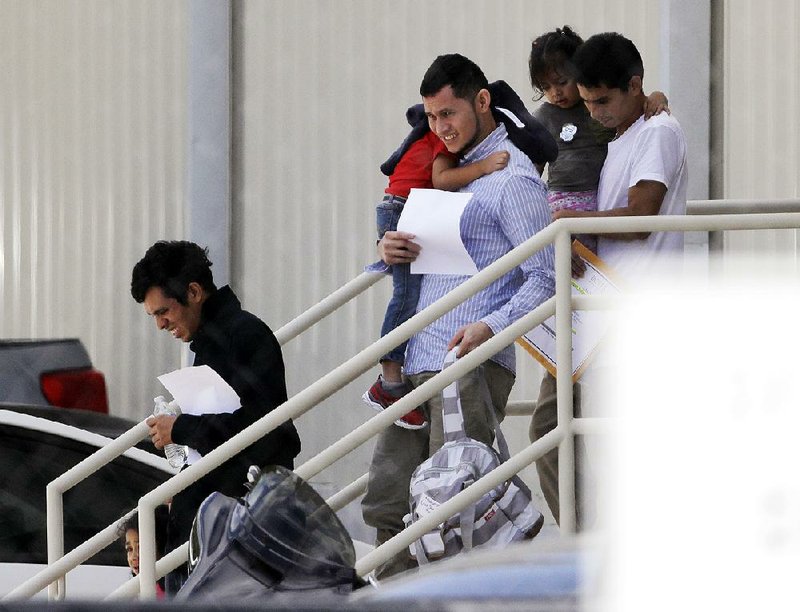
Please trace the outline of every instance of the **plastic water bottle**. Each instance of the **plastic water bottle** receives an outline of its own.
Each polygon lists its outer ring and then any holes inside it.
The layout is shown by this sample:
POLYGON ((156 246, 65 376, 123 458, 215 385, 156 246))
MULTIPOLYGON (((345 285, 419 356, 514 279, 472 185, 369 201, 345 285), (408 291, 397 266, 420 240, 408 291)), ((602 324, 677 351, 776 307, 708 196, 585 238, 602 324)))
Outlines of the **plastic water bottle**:
MULTIPOLYGON (((182 467, 186 460, 187 455, 185 447, 178 444, 172 443, 165 445, 164 449, 166 457, 170 465, 174 468, 178 468, 182 467)), ((180 409, 175 401, 168 403, 163 396, 154 397, 154 407, 153 416, 165 415, 176 416, 180 415, 180 409)))

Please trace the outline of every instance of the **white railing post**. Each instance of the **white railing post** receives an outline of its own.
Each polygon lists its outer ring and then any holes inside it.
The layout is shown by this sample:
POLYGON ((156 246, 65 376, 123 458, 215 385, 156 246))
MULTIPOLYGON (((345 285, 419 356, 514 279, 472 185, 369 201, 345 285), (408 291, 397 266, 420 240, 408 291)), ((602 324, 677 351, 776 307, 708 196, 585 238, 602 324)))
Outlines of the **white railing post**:
MULTIPOLYGON (((63 502, 63 492, 55 481, 48 484, 46 488, 46 506, 47 510, 46 519, 48 560, 49 566, 64 556, 63 502)), ((52 601, 65 599, 65 577, 63 576, 48 586, 48 600, 52 601)))
POLYGON ((575 443, 572 431, 573 407, 572 363, 572 317, 571 294, 571 235, 566 229, 557 234, 555 242, 556 303, 555 308, 557 384, 556 392, 557 406, 557 426, 565 432, 558 445, 559 525, 562 532, 568 534, 576 533, 575 504, 574 453, 575 443))
POLYGON ((156 560, 155 533, 155 508, 157 503, 150 500, 153 494, 147 494, 139 500, 138 511, 139 541, 139 589, 140 599, 156 599, 156 572, 155 568, 156 560))
MULTIPOLYGON (((144 422, 141 422, 93 454, 82 461, 48 484, 46 490, 46 520, 48 559, 48 565, 51 566, 64 556, 63 496, 66 491, 132 447, 146 436, 148 429, 144 422)), ((48 600, 63 600, 66 595, 66 578, 62 576, 57 580, 48 586, 48 600)), ((29 579, 22 586, 34 579, 29 579)))

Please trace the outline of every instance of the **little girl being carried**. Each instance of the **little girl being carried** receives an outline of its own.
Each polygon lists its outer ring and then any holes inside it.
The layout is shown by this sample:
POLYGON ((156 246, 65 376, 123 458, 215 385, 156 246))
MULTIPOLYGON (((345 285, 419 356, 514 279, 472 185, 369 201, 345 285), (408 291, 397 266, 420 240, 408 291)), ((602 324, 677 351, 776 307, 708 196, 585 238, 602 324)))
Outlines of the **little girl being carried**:
MULTIPOLYGON (((592 118, 580 96, 575 79, 575 71, 570 59, 584 41, 567 25, 537 37, 532 43, 529 61, 530 79, 538 100, 544 97, 546 101, 533 113, 555 140, 558 147, 557 160, 548 162, 548 202, 553 212, 564 208, 576 210, 597 210, 597 191, 601 170, 606 157, 607 145, 615 137, 615 130, 606 128, 592 118)), ((645 106, 645 119, 664 111, 669 112, 665 95, 657 90, 648 96, 645 106)), ((596 236, 581 235, 577 238, 594 252, 596 245, 596 236)))

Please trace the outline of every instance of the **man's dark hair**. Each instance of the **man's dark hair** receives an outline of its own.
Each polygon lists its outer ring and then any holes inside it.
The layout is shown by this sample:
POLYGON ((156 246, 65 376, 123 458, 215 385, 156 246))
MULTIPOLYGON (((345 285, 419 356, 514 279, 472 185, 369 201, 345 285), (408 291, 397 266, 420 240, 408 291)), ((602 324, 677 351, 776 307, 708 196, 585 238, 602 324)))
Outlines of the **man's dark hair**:
POLYGON ((459 54, 448 54, 437 57, 425 73, 420 88, 420 96, 425 97, 430 97, 435 95, 445 87, 450 85, 455 96, 472 102, 477 94, 481 89, 488 88, 488 82, 483 72, 474 62, 459 54))
POLYGON ((208 258, 208 249, 187 241, 159 241, 149 248, 143 257, 133 268, 131 284, 131 294, 136 302, 142 303, 148 290, 154 287, 160 288, 166 297, 176 299, 181 305, 187 305, 188 284, 196 282, 209 294, 216 292, 211 269, 212 264, 208 258))
POLYGON ((634 43, 620 34, 611 32, 592 36, 582 45, 578 49, 573 57, 573 62, 577 70, 576 82, 586 87, 594 87, 605 86, 612 89, 616 88, 627 92, 630 80, 634 76, 644 77, 643 63, 640 55, 634 43))
POLYGON ((550 72, 554 72, 563 76, 572 78, 576 75, 572 60, 573 55, 583 42, 582 38, 572 30, 569 26, 565 26, 537 37, 532 43, 529 59, 529 70, 531 83, 537 94, 536 100, 543 98, 542 82, 548 78, 550 72))

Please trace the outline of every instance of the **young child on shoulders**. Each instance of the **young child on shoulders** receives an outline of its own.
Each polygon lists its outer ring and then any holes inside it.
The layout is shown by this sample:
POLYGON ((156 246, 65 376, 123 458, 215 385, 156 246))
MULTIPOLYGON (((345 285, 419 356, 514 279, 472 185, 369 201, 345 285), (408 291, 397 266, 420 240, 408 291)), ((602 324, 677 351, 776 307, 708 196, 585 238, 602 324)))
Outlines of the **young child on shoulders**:
MULTIPOLYGON (((558 157, 547 165, 548 202, 552 212, 562 209, 597 210, 597 191, 600 175, 607 152, 607 145, 615 136, 615 130, 605 128, 591 117, 579 94, 571 58, 583 40, 567 25, 539 36, 532 43, 529 61, 530 79, 537 99, 546 98, 533 115, 545 126, 558 144, 558 157)), ((645 111, 645 119, 663 111, 669 113, 666 96, 657 90, 648 96, 645 111)), ((577 238, 592 251, 596 251, 596 236, 582 235, 577 238)))

